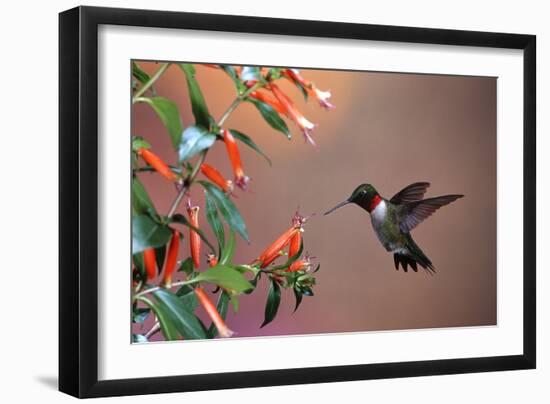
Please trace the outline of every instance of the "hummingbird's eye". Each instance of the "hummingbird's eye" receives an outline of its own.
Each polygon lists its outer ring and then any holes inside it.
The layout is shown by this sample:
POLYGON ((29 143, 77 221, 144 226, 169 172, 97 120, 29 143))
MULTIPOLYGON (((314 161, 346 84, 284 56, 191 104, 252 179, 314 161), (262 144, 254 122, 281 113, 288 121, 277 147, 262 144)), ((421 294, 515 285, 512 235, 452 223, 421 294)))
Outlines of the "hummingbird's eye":
POLYGON ((366 190, 363 189, 361 192, 362 195, 365 195, 366 194, 366 190))

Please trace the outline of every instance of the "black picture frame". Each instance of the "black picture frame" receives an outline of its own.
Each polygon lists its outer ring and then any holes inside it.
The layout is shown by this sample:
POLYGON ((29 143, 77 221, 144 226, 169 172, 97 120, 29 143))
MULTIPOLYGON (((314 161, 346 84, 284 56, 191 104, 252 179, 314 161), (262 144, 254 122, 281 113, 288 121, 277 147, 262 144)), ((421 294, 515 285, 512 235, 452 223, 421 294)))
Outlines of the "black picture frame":
POLYGON ((536 36, 528 35, 313 21, 143 10, 79 7, 60 13, 59 21, 59 235, 59 390, 77 397, 96 397, 313 383, 524 369, 533 369, 536 365, 536 221, 535 123, 536 83, 536 36), (521 355, 308 368, 178 376, 98 381, 98 281, 97 277, 98 255, 98 58, 98 27, 102 24, 201 30, 382 41, 518 49, 523 50, 524 70, 523 114, 524 173, 523 206, 524 231, 523 240, 523 351, 521 355))

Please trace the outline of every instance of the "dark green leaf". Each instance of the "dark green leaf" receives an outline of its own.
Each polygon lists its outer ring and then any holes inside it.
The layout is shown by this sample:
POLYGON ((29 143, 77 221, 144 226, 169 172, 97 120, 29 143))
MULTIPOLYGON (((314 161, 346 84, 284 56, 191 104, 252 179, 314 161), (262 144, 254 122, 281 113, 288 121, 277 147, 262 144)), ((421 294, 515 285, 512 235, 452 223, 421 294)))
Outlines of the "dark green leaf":
POLYGON ((136 136, 132 138, 132 150, 135 152, 142 148, 148 149, 152 146, 149 143, 142 138, 137 136, 136 136))
POLYGON ((223 65, 219 65, 221 69, 225 71, 230 77, 234 83, 236 88, 239 93, 245 91, 246 87, 239 78, 234 68, 230 65, 226 65, 222 64, 223 65))
POLYGON ((172 233, 168 227, 163 225, 159 224, 146 215, 138 215, 132 217, 132 253, 136 254, 150 248, 157 248, 166 245, 171 237, 172 233))
POLYGON ((275 281, 271 280, 267 301, 265 308, 264 321, 260 328, 262 328, 271 322, 275 317, 277 313, 279 306, 281 298, 281 293, 279 284, 275 281))
POLYGON ((190 313, 194 313, 196 309, 198 306, 198 301, 194 292, 193 290, 191 293, 187 293, 179 297, 182 302, 190 313))
POLYGON ((137 80, 143 84, 147 83, 150 79, 150 77, 146 72, 142 70, 136 62, 132 62, 132 74, 137 80))
POLYGON ((155 249, 155 256, 158 270, 161 271, 164 265, 164 263, 166 252, 166 245, 165 245, 155 249))
POLYGON ((143 254, 135 254, 132 256, 134 264, 138 270, 139 276, 140 274, 140 279, 144 281, 146 280, 146 274, 143 259, 143 254))
POLYGON ((228 240, 226 245, 222 252, 219 262, 220 265, 225 265, 230 264, 234 254, 236 245, 234 232, 230 231, 228 240))
POLYGON ((191 225, 185 216, 180 214, 175 214, 171 219, 172 222, 179 223, 184 225, 188 227, 197 233, 198 233, 202 241, 209 247, 213 254, 214 252, 215 254, 215 249, 214 247, 206 237, 203 231, 202 230, 191 225))
POLYGON ((196 123, 208 128, 210 115, 206 103, 199 85, 195 77, 195 70, 192 64, 183 64, 178 64, 183 71, 184 71, 191 101, 192 110, 196 123))
POLYGON ((133 214, 138 215, 145 214, 156 215, 156 210, 142 183, 137 177, 132 177, 132 202, 133 214))
POLYGON ((163 307, 170 316, 173 322, 174 326, 185 339, 204 339, 206 336, 197 318, 176 295, 165 289, 160 289, 153 292, 154 295, 158 302, 159 306, 163 307))
POLYGON ((190 293, 194 293, 194 289, 191 286, 187 285, 183 285, 177 290, 176 295, 179 297, 183 296, 190 293))
POLYGON ((178 148, 180 144, 183 128, 179 110, 175 102, 163 97, 139 97, 137 101, 148 103, 156 112, 168 131, 174 148, 178 148))
POLYGON ((178 272, 183 272, 189 275, 190 274, 193 272, 193 261, 191 257, 189 257, 181 263, 180 267, 178 268, 178 272))
POLYGON ((142 323, 146 320, 150 313, 150 309, 148 308, 137 308, 133 310, 133 322, 136 323, 142 323))
MULTIPOLYGON (((223 291, 219 296, 217 306, 217 310, 221 317, 225 320, 228 310, 229 294, 228 296, 227 292, 223 291)), ((210 338, 214 338, 218 333, 217 329, 213 323, 212 323, 208 330, 208 334, 212 337, 210 338)))
POLYGON ((148 340, 144 335, 140 334, 132 334, 132 342, 135 343, 144 343, 148 342, 148 340))
POLYGON ((296 300, 296 302, 295 307, 293 312, 296 312, 302 301, 303 296, 301 292, 294 288, 295 289, 293 289, 296 300))
POLYGON ((283 119, 279 116, 278 112, 269 105, 261 101, 257 100, 253 98, 247 98, 247 101, 251 102, 258 110, 266 122, 274 129, 281 132, 289 139, 291 138, 291 133, 283 119))
POLYGON ((215 284, 221 287, 221 288, 233 291, 238 294, 253 288, 253 286, 240 272, 229 266, 217 265, 217 266, 210 268, 203 272, 201 272, 191 280, 194 282, 206 282, 215 284))
POLYGON ((179 159, 180 163, 191 158, 200 152, 211 147, 217 139, 216 135, 209 132, 204 128, 197 126, 189 126, 183 133, 179 147, 179 159))
POLYGON ((236 130, 232 129, 230 131, 233 136, 251 148, 257 152, 266 159, 266 160, 271 167, 272 163, 268 156, 257 146, 251 138, 244 134, 236 130))
POLYGON ((205 189, 208 194, 213 198, 220 213, 231 228, 241 235, 241 236, 248 243, 249 239, 246 226, 239 212, 233 202, 228 198, 226 194, 213 184, 205 181, 198 181, 205 189))
POLYGON ((221 256, 223 251, 224 251, 225 237, 224 227, 219 218, 217 209, 216 204, 211 196, 207 193, 205 194, 206 216, 207 220, 215 235, 218 242, 219 252, 219 256, 221 256))
POLYGON ((142 296, 138 298, 147 304, 154 311, 157 318, 160 324, 162 333, 163 333, 165 340, 169 341, 172 340, 177 340, 179 335, 171 315, 165 306, 151 300, 147 296, 142 296))

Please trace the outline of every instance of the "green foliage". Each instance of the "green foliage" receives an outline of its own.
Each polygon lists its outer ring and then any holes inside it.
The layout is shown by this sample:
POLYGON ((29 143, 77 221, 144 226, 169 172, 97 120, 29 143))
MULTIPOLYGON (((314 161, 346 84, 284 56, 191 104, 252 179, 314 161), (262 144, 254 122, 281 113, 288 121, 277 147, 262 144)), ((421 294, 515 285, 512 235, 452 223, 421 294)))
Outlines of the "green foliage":
POLYGON ((225 234, 223 225, 220 220, 217 209, 216 204, 212 197, 207 193, 205 194, 206 216, 207 220, 218 242, 218 246, 219 252, 218 257, 222 256, 222 250, 224 249, 225 241, 225 234))
POLYGON ((256 144, 250 137, 236 130, 232 129, 230 131, 233 136, 240 141, 254 150, 267 160, 266 161, 270 164, 271 167, 272 163, 270 159, 256 144))
MULTIPOLYGON (((203 339, 207 337, 202 327, 194 313, 188 310, 188 306, 177 296, 171 292, 165 289, 160 289, 153 292, 153 295, 157 301, 158 305, 167 315, 168 320, 170 321, 180 335, 185 339, 203 339)), ((161 325, 162 327, 162 320, 159 318, 161 325)))
POLYGON ((198 181, 205 189, 207 193, 215 203, 222 216, 229 226, 231 228, 238 233, 244 240, 248 242, 249 238, 245 223, 234 203, 229 199, 225 193, 220 190, 217 186, 205 181, 198 181))
POLYGON ((216 135, 209 132, 205 129, 199 126, 191 126, 186 128, 182 135, 181 142, 178 148, 180 163, 193 157, 200 152, 211 147, 217 139, 216 135))
MULTIPOLYGON (((230 299, 228 294, 223 290, 220 294, 217 305, 217 310, 221 317, 225 320, 228 310, 228 304, 230 299)), ((208 329, 208 333, 211 338, 215 338, 218 333, 218 330, 212 322, 208 329)))
POLYGON ((273 279, 271 281, 266 304, 264 316, 264 320, 260 328, 262 328, 271 322, 275 317, 277 313, 280 304, 281 296, 281 292, 279 284, 273 279))
POLYGON ((135 215, 132 219, 132 253, 136 254, 150 248, 155 248, 163 246, 170 240, 172 233, 167 226, 160 224, 155 221, 148 215, 135 215))
POLYGON ((150 105, 155 111, 167 129, 169 133, 174 148, 178 148, 180 144, 183 128, 179 110, 175 102, 165 98, 157 96, 158 97, 140 97, 135 100, 139 102, 144 102, 150 105))
POLYGON ((192 280, 192 282, 206 282, 216 284, 222 288, 238 294, 242 293, 253 288, 253 285, 238 271, 231 266, 217 265, 217 266, 210 268, 203 272, 198 273, 192 280))
POLYGON ((248 97, 247 101, 251 102, 257 109, 260 113, 266 122, 274 129, 284 134, 288 138, 286 139, 291 139, 291 133, 287 125, 274 108, 267 104, 261 101, 248 97))
POLYGON ((180 68, 184 71, 189 92, 193 115, 194 115, 196 124, 209 129, 210 115, 205 100, 199 85, 195 77, 195 70, 192 64, 179 64, 180 68))

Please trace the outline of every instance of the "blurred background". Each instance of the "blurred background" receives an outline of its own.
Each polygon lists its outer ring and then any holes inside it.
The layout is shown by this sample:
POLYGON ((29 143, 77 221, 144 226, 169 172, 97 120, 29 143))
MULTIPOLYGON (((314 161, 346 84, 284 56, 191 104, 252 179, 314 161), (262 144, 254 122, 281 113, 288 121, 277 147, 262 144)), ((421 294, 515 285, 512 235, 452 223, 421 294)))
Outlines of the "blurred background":
MULTIPOLYGON (((248 135, 273 159, 270 167, 263 158, 247 147, 240 148, 246 174, 252 178, 248 192, 237 191, 235 201, 248 227, 251 244, 239 239, 235 262, 248 263, 287 228, 298 205, 302 214, 317 213, 305 226, 304 247, 321 264, 313 297, 305 297, 299 310, 293 314, 294 298, 292 290, 283 290, 281 305, 275 321, 261 329, 268 286, 264 277, 255 292, 240 298, 240 311, 235 315, 230 308, 227 321, 238 337, 308 334, 443 327, 496 325, 496 78, 317 70, 301 69, 302 75, 323 90, 331 90, 336 109, 328 112, 321 109, 313 99, 306 103, 298 89, 285 80, 280 80, 280 86, 295 102, 309 120, 319 125, 313 132, 319 151, 305 144, 299 130, 288 121, 294 137, 290 141, 267 125, 252 104, 242 103, 225 124, 248 135), (356 206, 347 206, 326 217, 322 213, 349 196, 356 186, 365 182, 372 183, 384 197, 388 198, 407 185, 418 180, 432 183, 426 197, 452 193, 463 193, 466 197, 441 209, 411 232, 417 243, 434 264, 437 273, 432 277, 422 271, 405 273, 394 269, 393 258, 380 244, 371 227, 369 214, 356 206)), ((169 163, 175 163, 178 155, 173 151, 166 129, 150 106, 138 103, 133 110, 133 135, 143 136, 152 145, 152 149, 169 163)), ((234 85, 224 72, 197 65, 197 77, 212 115, 218 120, 235 96, 234 85)), ((158 94, 177 102, 185 127, 193 123, 184 74, 173 64, 155 85, 158 94)), ((159 212, 167 212, 176 194, 173 186, 156 174, 139 174, 159 212)), ((231 179, 231 170, 224 145, 219 142, 208 154, 207 162, 231 179)), ((141 68, 151 74, 158 68, 156 62, 138 62, 141 68)), ((192 188, 192 200, 203 206, 202 188, 192 188)), ((182 258, 189 255, 187 238, 183 241, 182 258)), ((203 216, 201 226, 214 241, 203 216)), ((151 324, 147 321, 143 327, 147 331, 151 324)))

